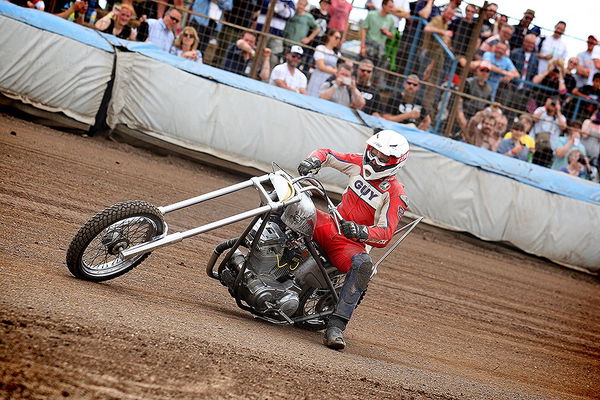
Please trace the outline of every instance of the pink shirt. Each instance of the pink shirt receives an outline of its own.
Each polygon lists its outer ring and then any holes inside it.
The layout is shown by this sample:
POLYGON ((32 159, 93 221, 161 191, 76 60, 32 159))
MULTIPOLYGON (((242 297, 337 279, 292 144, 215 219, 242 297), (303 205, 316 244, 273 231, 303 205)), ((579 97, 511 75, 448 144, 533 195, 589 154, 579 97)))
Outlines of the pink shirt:
POLYGON ((349 15, 352 9, 352 4, 343 0, 331 0, 331 4, 329 12, 331 17, 328 25, 329 28, 338 30, 345 33, 348 23, 349 15))

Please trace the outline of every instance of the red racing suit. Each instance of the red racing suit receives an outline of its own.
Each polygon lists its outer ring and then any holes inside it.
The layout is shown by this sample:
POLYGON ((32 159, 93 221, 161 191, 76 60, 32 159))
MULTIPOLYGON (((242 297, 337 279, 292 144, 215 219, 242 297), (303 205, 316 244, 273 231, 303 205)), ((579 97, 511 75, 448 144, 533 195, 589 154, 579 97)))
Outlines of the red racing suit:
POLYGON ((337 209, 344 220, 351 221, 368 227, 368 239, 362 243, 349 239, 338 233, 332 216, 318 210, 316 227, 313 237, 319 245, 327 254, 330 260, 337 269, 345 273, 351 268, 352 257, 359 253, 366 253, 365 244, 376 247, 385 247, 392 238, 401 217, 408 208, 408 204, 403 185, 393 176, 378 180, 367 180, 362 176, 363 162, 363 156, 358 154, 346 154, 333 151, 329 149, 317 149, 308 156, 320 159, 323 167, 331 167, 336 169, 350 177, 349 184, 342 196, 342 200, 337 209))

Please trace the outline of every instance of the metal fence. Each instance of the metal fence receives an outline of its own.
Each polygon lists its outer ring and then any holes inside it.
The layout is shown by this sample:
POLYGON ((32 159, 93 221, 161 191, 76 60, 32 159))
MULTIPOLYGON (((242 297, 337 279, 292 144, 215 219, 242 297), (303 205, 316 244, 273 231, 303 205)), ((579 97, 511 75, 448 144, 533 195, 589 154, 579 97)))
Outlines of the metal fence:
MULTIPOLYGON (((111 33, 124 35, 121 25, 125 23, 134 29, 127 38, 148 41, 149 26, 158 23, 166 31, 176 32, 170 52, 243 75, 273 83, 282 82, 272 71, 276 66, 285 62, 297 66, 307 79, 307 95, 320 96, 320 91, 335 84, 347 89, 350 106, 381 117, 497 151, 502 138, 511 131, 514 121, 524 122, 526 133, 536 134, 537 147, 530 144, 528 161, 551 167, 555 145, 549 150, 545 135, 537 135, 535 112, 550 103, 569 121, 582 121, 589 118, 600 104, 576 91, 572 65, 565 60, 551 60, 548 71, 533 71, 533 56, 529 56, 529 71, 523 69, 523 52, 515 48, 505 50, 499 42, 513 42, 515 29, 477 16, 492 16, 487 10, 468 5, 464 12, 450 6, 435 10, 425 17, 414 10, 386 9, 384 5, 369 11, 357 29, 340 18, 340 5, 333 11, 329 0, 320 1, 319 6, 309 10, 307 0, 173 0, 175 4, 154 0, 137 1, 127 0, 120 7, 108 2, 104 9, 96 8, 94 14, 87 12, 87 23, 111 33), (340 64, 347 65, 353 83, 346 85, 341 77, 340 64), (504 66, 506 57, 519 69, 514 77, 504 66), (365 101, 354 103, 353 92, 355 87, 365 101), (404 16, 405 26, 402 32, 395 28, 404 16), (291 53, 300 45, 303 55, 291 53), (174 5, 176 10, 168 11, 174 5)), ((549 122, 550 130, 562 131, 564 127, 561 119, 549 122)), ((592 155, 592 166, 597 166, 597 155, 592 155)), ((529 42, 521 33, 517 41, 529 42)), ((284 87, 302 92, 293 88, 290 80, 284 87)), ((599 140, 592 134, 588 141, 599 140)))

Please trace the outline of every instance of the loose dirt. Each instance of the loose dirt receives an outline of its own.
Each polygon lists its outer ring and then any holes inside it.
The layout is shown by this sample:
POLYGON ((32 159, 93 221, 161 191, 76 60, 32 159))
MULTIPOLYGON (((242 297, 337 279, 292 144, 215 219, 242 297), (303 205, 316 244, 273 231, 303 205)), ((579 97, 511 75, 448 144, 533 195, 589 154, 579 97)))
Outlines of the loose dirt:
MULTIPOLYGON (((75 231, 96 212, 121 200, 142 199, 161 206, 247 179, 172 156, 163 156, 98 137, 88 138, 55 130, 0 113, 0 359, 0 399, 535 399, 600 399, 600 280, 497 244, 479 241, 466 234, 444 231, 421 224, 380 268, 347 331, 348 348, 343 352, 330 351, 321 344, 322 334, 263 322, 238 308, 223 286, 205 274, 205 264, 215 245, 238 234, 244 225, 229 226, 156 251, 140 266, 116 280, 95 284, 72 278, 65 265, 65 252, 75 231)), ((166 216, 172 233, 255 206, 258 198, 252 190, 166 216)))

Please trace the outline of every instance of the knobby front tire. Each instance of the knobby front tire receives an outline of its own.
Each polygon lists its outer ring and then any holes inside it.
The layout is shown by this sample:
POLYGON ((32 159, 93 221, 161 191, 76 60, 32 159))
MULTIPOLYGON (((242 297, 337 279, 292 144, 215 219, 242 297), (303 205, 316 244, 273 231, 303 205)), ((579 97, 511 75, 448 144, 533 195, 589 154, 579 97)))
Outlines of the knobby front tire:
POLYGON ((115 278, 133 269, 148 257, 149 253, 144 254, 128 259, 123 259, 119 253, 123 250, 152 240, 162 235, 165 228, 162 213, 153 205, 145 201, 135 200, 116 204, 98 213, 82 226, 72 240, 67 252, 67 265, 70 272, 76 277, 85 280, 99 282, 115 278))

